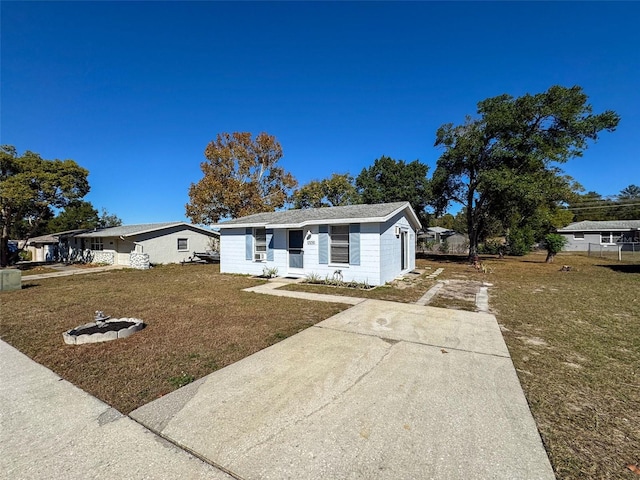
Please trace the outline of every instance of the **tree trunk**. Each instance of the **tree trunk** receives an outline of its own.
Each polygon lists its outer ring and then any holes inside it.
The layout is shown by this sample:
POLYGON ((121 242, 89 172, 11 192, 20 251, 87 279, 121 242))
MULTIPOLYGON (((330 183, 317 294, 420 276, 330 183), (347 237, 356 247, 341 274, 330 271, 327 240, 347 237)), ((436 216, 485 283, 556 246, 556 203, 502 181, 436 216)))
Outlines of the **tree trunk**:
POLYGON ((8 235, 9 234, 5 235, 6 228, 3 228, 2 236, 0 240, 0 267, 6 267, 8 264, 8 258, 9 254, 8 247, 8 235))
POLYGON ((546 263, 553 263, 555 256, 555 254, 551 252, 548 252, 546 259, 546 263))

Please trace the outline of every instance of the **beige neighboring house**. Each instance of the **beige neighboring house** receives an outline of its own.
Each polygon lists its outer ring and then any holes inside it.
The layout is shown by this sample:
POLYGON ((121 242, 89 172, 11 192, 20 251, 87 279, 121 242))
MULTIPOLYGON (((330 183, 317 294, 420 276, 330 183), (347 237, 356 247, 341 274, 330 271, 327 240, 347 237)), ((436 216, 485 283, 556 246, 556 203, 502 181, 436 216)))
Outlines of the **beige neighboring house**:
POLYGON ((150 264, 156 264, 179 263, 186 260, 196 252, 217 251, 219 243, 219 234, 211 230, 184 222, 170 222, 164 223, 129 225, 108 228, 78 234, 74 237, 84 242, 84 249, 89 251, 87 256, 92 263, 99 263, 129 266, 135 268, 148 268, 150 264))
POLYGON ((44 235, 28 239, 25 249, 31 253, 31 261, 38 262, 55 262, 60 261, 65 262, 69 261, 70 257, 74 252, 81 251, 83 247, 80 239, 76 240, 75 236, 79 234, 87 231, 87 229, 77 229, 44 235))

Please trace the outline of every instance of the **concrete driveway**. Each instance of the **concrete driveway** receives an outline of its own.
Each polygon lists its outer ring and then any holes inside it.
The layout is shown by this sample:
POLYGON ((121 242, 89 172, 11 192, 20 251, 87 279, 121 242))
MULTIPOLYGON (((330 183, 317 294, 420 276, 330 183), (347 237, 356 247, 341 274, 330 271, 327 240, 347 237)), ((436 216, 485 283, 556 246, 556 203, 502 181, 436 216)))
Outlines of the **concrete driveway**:
POLYGON ((239 479, 551 479, 555 478, 495 318, 491 315, 388 302, 367 300, 304 331, 132 412, 131 417, 165 438, 239 479))

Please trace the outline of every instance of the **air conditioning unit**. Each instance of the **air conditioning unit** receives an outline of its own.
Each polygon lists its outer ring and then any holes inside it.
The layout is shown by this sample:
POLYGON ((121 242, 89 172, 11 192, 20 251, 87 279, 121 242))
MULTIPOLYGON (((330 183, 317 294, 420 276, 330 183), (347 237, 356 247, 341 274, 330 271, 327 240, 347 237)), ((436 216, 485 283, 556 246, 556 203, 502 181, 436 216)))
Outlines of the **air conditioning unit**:
POLYGON ((266 253, 264 252, 258 252, 260 253, 255 253, 254 258, 255 261, 266 261, 266 253))

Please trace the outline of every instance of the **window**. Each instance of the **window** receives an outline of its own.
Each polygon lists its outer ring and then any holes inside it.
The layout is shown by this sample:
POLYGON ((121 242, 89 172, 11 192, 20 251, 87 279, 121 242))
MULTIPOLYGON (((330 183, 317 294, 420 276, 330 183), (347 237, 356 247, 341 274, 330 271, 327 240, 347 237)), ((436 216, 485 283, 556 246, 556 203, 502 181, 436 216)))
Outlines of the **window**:
POLYGON ((601 232, 601 243, 603 244, 607 244, 612 243, 611 238, 611 232, 601 232))
POLYGON ((254 261, 265 261, 266 259, 267 244, 266 241, 266 228, 254 228, 254 261))
POLYGON ((188 239, 186 238, 178 238, 177 241, 177 247, 178 251, 188 251, 188 239))
POLYGON ((576 232, 573 234, 573 238, 576 239, 584 239, 584 232, 576 232))
POLYGON ((96 251, 102 251, 103 249, 103 242, 102 238, 91 238, 90 249, 96 251))
POLYGON ((349 264, 349 226, 347 225, 330 226, 330 263, 336 263, 349 264))

